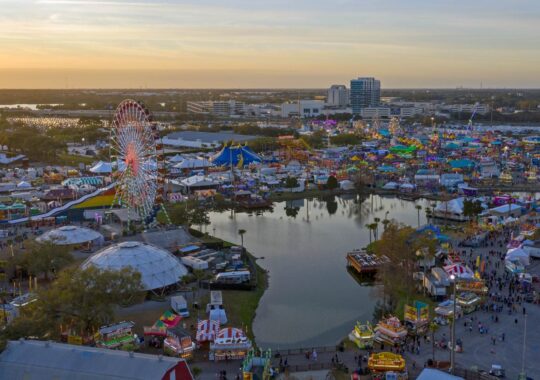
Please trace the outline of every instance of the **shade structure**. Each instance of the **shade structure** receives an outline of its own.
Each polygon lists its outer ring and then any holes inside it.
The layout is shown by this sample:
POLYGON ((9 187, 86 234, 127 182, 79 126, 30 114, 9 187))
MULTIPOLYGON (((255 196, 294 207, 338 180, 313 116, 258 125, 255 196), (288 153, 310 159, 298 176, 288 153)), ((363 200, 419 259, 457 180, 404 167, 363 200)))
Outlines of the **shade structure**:
POLYGON ((112 171, 112 164, 108 162, 99 161, 96 165, 89 169, 90 172, 95 173, 104 174, 113 172, 112 171))
POLYGON ((225 146, 220 152, 211 158, 214 165, 219 166, 245 166, 249 165, 253 163, 259 163, 263 160, 247 146, 225 146))
POLYGON ((104 270, 119 270, 130 267, 141 274, 141 279, 143 286, 143 290, 157 290, 179 282, 188 272, 186 268, 177 258, 167 251, 154 246, 134 241, 129 241, 116 244, 103 249, 99 251, 85 261, 82 265, 83 269, 91 265, 104 270))
POLYGON ((39 242, 50 242, 56 245, 75 245, 93 242, 101 244, 103 240, 103 235, 96 231, 85 227, 69 226, 65 226, 48 231, 36 239, 39 242))
POLYGON ((443 268, 448 275, 453 275, 457 278, 471 278, 475 275, 474 274, 472 270, 466 266, 459 264, 451 264, 453 265, 448 265, 443 268))
POLYGON ((188 158, 190 159, 185 159, 173 166, 176 168, 179 169, 198 169, 207 168, 213 166, 213 163, 203 158, 188 158))

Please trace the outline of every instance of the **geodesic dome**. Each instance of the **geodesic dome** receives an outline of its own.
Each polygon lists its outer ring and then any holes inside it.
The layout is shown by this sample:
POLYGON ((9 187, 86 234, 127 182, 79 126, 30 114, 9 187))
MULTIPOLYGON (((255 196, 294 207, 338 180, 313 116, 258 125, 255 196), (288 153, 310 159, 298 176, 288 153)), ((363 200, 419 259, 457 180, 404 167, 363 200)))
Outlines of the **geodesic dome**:
POLYGON ((186 268, 177 258, 167 251, 154 246, 134 241, 126 241, 110 246, 99 251, 89 258, 82 265, 83 270, 91 265, 104 270, 119 270, 129 267, 141 273, 141 281, 143 285, 143 290, 149 290, 160 289, 178 282, 189 272, 186 268))
POLYGON ((103 235, 96 231, 88 228, 69 225, 47 231, 36 239, 39 242, 50 242, 56 245, 75 245, 93 242, 99 244, 101 244, 103 240, 103 235))

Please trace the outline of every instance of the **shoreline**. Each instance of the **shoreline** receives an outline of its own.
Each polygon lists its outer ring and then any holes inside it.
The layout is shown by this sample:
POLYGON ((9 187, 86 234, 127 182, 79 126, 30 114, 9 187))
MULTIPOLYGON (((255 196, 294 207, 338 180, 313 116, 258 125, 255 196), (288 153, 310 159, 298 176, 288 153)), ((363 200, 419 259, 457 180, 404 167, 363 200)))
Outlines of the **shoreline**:
MULTIPOLYGON (((233 316, 240 321, 247 336, 251 339, 254 346, 257 346, 255 340, 255 336, 253 332, 253 323, 260 300, 268 287, 269 281, 269 272, 261 267, 257 262, 258 258, 244 247, 244 253, 249 261, 249 265, 255 270, 256 278, 257 279, 255 288, 248 290, 222 290, 224 303, 228 311, 229 317, 233 316)), ((230 246, 237 246, 239 245, 202 232, 197 230, 193 230, 201 234, 199 238, 204 244, 208 243, 221 244, 225 247, 230 246)))

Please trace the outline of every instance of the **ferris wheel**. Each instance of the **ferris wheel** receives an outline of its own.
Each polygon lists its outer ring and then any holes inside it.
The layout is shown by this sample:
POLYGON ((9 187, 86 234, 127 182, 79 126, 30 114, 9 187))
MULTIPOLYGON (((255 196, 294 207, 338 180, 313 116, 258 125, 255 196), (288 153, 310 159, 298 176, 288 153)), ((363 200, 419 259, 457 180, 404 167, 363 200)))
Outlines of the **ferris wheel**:
POLYGON ((128 209, 128 220, 136 220, 136 215, 146 223, 154 216, 162 200, 163 190, 163 179, 164 167, 162 149, 156 125, 152 122, 150 112, 139 102, 132 100, 124 100, 118 106, 114 114, 111 127, 111 139, 110 144, 111 160, 113 168, 113 179, 116 183, 116 191, 113 206, 120 206, 128 209))

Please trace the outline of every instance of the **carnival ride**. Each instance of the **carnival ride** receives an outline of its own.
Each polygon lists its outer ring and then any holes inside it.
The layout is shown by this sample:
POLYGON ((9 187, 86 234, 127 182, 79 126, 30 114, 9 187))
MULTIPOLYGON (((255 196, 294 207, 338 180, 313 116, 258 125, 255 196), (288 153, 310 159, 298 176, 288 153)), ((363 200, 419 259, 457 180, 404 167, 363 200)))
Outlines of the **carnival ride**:
POLYGON ((362 324, 358 321, 355 326, 353 331, 349 335, 349 339, 358 346, 359 349, 365 349, 373 347, 374 332, 372 327, 370 323, 362 324))
POLYGON ((135 213, 147 224, 151 222, 159 209, 163 207, 165 175, 166 171, 162 144, 157 129, 157 125, 153 123, 150 112, 139 102, 129 99, 121 102, 116 109, 111 126, 110 153, 113 164, 112 178, 116 183, 116 193, 111 207, 118 206, 127 208, 129 220, 135 213))
POLYGON ((300 162, 306 162, 308 161, 313 150, 311 146, 307 142, 300 138, 294 138, 294 136, 279 136, 278 139, 278 143, 280 146, 279 155, 286 163, 292 160, 296 160, 300 162))

